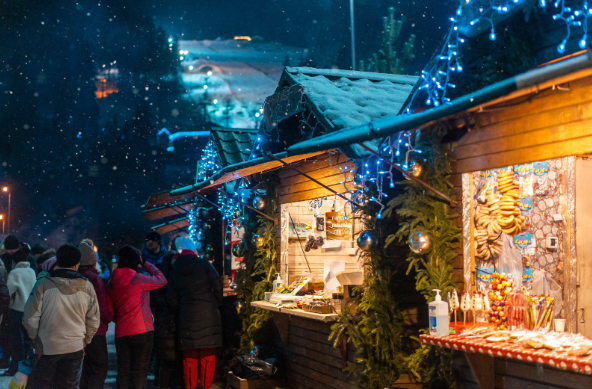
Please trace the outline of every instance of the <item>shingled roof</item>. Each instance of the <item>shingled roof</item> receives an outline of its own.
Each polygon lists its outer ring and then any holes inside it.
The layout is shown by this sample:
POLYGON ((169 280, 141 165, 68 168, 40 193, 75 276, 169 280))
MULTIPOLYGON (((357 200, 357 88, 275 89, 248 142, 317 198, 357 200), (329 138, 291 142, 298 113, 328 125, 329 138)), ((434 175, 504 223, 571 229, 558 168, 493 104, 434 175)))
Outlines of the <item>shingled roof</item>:
MULTIPOLYGON (((313 124, 314 128, 309 136, 315 137, 345 128, 359 125, 381 119, 396 116, 401 112, 419 77, 413 76, 341 70, 286 67, 274 95, 267 98, 264 108, 264 130, 269 131, 278 126, 281 121, 303 111, 305 125, 309 120, 309 112, 313 113, 316 120, 313 124), (323 128, 318 131, 319 123, 323 128)), ((344 151, 352 158, 358 157, 366 153, 354 146, 344 151)))
POLYGON ((224 167, 247 161, 249 158, 254 141, 258 131, 254 129, 233 129, 217 127, 213 127, 210 134, 210 138, 213 143, 218 155, 221 166, 224 167))

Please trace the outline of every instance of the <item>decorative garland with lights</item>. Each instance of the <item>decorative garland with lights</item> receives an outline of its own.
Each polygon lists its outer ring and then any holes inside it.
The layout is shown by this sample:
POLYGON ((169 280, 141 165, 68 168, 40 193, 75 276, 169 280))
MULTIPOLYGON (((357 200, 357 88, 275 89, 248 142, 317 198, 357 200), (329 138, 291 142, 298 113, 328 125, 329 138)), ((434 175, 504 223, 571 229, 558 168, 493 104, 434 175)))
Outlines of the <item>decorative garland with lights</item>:
MULTIPOLYGON (((273 283, 273 277, 276 272, 277 259, 276 240, 276 225, 268 219, 257 214, 246 208, 241 220, 245 229, 241 245, 246 249, 242 268, 238 270, 235 281, 238 285, 237 295, 240 300, 240 307, 239 312, 242 317, 242 330, 240 336, 240 347, 236 355, 247 355, 256 345, 260 346, 264 343, 273 342, 273 338, 269 337, 262 329, 271 324, 269 311, 252 307, 250 302, 264 300, 264 294, 272 289, 273 283)), ((267 194, 265 198, 254 198, 254 206, 269 216, 275 217, 277 211, 278 185, 278 178, 276 174, 269 174, 264 177, 263 184, 267 194)))
MULTIPOLYGON (((455 287, 452 263, 458 255, 456 250, 461 244, 461 229, 454 225, 454 220, 458 215, 452 214, 449 205, 441 199, 413 181, 405 181, 405 192, 390 201, 384 212, 384 217, 390 217, 395 213, 403 220, 398 231, 387 238, 385 243, 387 247, 397 241, 407 241, 412 249, 407 259, 408 264, 407 274, 414 270, 417 289, 428 301, 432 301, 434 294, 433 289, 440 289, 445 297, 455 287)), ((419 162, 422 166, 421 179, 448 196, 452 187, 450 180, 450 159, 441 143, 448 130, 444 124, 440 124, 427 131, 416 130, 408 139, 415 144, 415 150, 421 149, 423 159, 419 162)), ((438 348, 420 347, 406 359, 409 371, 419 380, 434 386, 450 386, 454 381, 452 374, 452 356, 450 351, 438 348)))
POLYGON ((204 181, 214 173, 220 169, 221 167, 218 162, 217 152, 211 139, 206 146, 202 151, 202 154, 198 169, 197 176, 198 181, 204 181))
MULTIPOLYGON (((459 34, 459 19, 466 11, 466 7, 479 7, 479 16, 470 21, 470 25, 474 25, 483 20, 488 22, 491 26, 489 37, 490 41, 495 41, 497 37, 493 18, 497 15, 511 12, 513 7, 523 4, 525 0, 488 0, 490 6, 486 7, 475 4, 475 0, 460 0, 456 12, 456 16, 450 18, 452 23, 441 45, 422 72, 422 85, 414 91, 404 112, 409 114, 416 105, 420 95, 426 94, 425 105, 437 107, 442 104, 449 103, 450 99, 447 95, 449 88, 457 88, 450 82, 451 74, 455 72, 460 73, 463 69, 461 58, 460 45, 466 41, 459 34)), ((556 0, 553 5, 557 12, 553 16, 553 20, 561 20, 565 22, 566 34, 563 40, 557 47, 557 51, 562 54, 565 52, 567 42, 571 36, 571 26, 579 26, 583 28, 584 33, 579 42, 579 47, 583 49, 587 46, 588 18, 592 16, 592 8, 589 8, 586 0, 580 3, 580 7, 565 7, 566 0, 556 0)), ((547 8, 547 0, 538 0, 537 4, 541 8, 547 8)))
POLYGON ((394 256, 379 244, 396 224, 391 222, 382 222, 376 217, 370 216, 379 214, 381 207, 378 202, 369 200, 378 196, 373 186, 365 195, 368 199, 360 210, 364 216, 364 225, 369 230, 359 235, 358 244, 364 250, 365 276, 364 284, 357 288, 361 297, 357 306, 358 314, 353 315, 348 307, 343 307, 336 323, 332 327, 330 338, 334 340, 335 348, 347 340, 355 346, 355 363, 347 362, 344 370, 354 376, 358 384, 366 389, 391 387, 406 369, 404 358, 405 341, 405 317, 397 304, 392 281, 396 271, 393 261, 394 256))

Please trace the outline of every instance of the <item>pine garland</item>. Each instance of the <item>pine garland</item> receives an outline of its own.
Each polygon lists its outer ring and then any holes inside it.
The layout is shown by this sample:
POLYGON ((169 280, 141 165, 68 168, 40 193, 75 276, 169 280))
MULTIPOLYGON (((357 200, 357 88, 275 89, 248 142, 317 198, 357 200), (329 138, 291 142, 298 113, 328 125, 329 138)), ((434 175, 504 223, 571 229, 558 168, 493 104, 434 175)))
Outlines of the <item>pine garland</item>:
MULTIPOLYGON (((429 234, 432 239, 432 249, 426 254, 416 254, 411 251, 407 259, 409 264, 407 274, 414 270, 416 274, 416 288, 428 301, 432 301, 435 294, 431 289, 440 289, 443 297, 455 287, 452 262, 458 255, 455 250, 461 245, 461 229, 455 226, 453 220, 459 216, 451 213, 448 204, 424 187, 412 181, 405 181, 405 192, 389 202, 383 214, 388 217, 394 212, 404 219, 397 233, 387 237, 387 246, 396 240, 407 241, 412 233, 418 231, 429 234)), ((422 150, 420 161, 423 167, 421 179, 448 196, 452 187, 450 181, 451 161, 442 146, 442 140, 447 132, 445 125, 438 125, 428 132, 416 132, 416 150, 422 150)), ((428 387, 454 387, 455 383, 452 366, 453 352, 449 350, 421 344, 406 360, 408 371, 428 387)))
MULTIPOLYGON (((406 186, 404 193, 389 201, 382 215, 389 216, 394 212, 404 219, 396 233, 387 237, 386 246, 390 245, 395 240, 408 241, 411 234, 417 231, 429 234, 432 239, 432 249, 426 254, 416 254, 410 251, 408 259, 409 264, 407 274, 414 270, 416 271, 416 289, 425 297, 428 302, 432 300, 435 294, 431 289, 441 289, 441 295, 446 296, 455 286, 453 278, 453 269, 452 262, 458 255, 455 250, 460 247, 461 237, 461 229, 455 226, 453 220, 460 215, 450 213, 450 209, 447 203, 424 186, 413 181, 407 181, 400 183, 406 186)), ((422 179, 430 185, 448 196, 453 185, 450 182, 451 161, 442 147, 441 142, 447 131, 445 125, 440 125, 428 132, 416 132, 416 149, 421 151, 422 179)))
MULTIPOLYGON (((366 275, 364 283, 358 290, 362 295, 358 307, 359 314, 353 316, 349 309, 343 309, 339 315, 337 323, 333 325, 330 339, 334 339, 335 348, 345 336, 355 347, 355 363, 348 362, 344 370, 356 377, 355 384, 367 389, 381 389, 391 386, 405 370, 403 349, 404 345, 404 316, 397 304, 391 289, 391 283, 394 273, 394 267, 383 247, 379 247, 365 256, 366 275)), ((387 223, 376 224, 376 219, 367 217, 366 228, 374 228, 382 241, 386 229, 387 223)), ((366 215, 376 215, 379 209, 374 202, 363 208, 366 215)))
MULTIPOLYGON (((261 329, 268 325, 271 315, 269 311, 252 307, 250 302, 264 300, 264 293, 272 289, 274 275, 276 271, 277 258, 276 249, 276 228, 274 223, 268 219, 261 216, 250 210, 244 217, 244 226, 243 245, 248 248, 247 252, 243 261, 244 267, 238 271, 236 278, 238 286, 237 293, 243 304, 242 311, 243 315, 242 330, 240 336, 240 345, 236 355, 246 355, 256 344, 257 338, 261 329), (264 240, 259 248, 255 247, 252 241, 254 235, 258 235, 264 240)), ((267 193, 265 197, 266 203, 263 212, 272 217, 276 217, 278 195, 277 191, 278 175, 267 175, 263 184, 267 193)))

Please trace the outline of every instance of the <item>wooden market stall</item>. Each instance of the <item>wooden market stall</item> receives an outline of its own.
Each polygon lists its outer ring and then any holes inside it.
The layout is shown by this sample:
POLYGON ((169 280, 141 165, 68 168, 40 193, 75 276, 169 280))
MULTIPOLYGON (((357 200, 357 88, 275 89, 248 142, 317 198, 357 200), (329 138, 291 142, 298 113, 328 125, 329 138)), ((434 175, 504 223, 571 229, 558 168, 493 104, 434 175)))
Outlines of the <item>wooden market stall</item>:
MULTIPOLYGON (((531 287, 533 281, 544 279, 552 285, 550 293, 557 304, 551 316, 565 318, 567 331, 592 337, 592 329, 585 321, 592 307, 590 271, 591 255, 588 245, 592 217, 589 192, 592 179, 592 166, 588 159, 592 152, 592 62, 588 52, 578 56, 527 72, 455 100, 450 104, 405 117, 386 119, 344 130, 332 135, 301 143, 288 149, 289 156, 311 151, 329 144, 336 146, 367 141, 377 137, 415 129, 427 131, 436 126, 446 126, 456 140, 447 144, 452 160, 452 182, 455 196, 462 205, 462 217, 458 219, 458 226, 463 228, 463 247, 454 265, 456 282, 469 290, 485 286, 478 276, 478 268, 491 265, 480 248, 476 218, 479 196, 488 177, 495 186, 501 171, 510 171, 513 180, 520 181, 520 215, 526 219, 521 229, 528 235, 517 235, 512 229, 513 243, 522 256, 524 287, 531 287)), ((420 338, 425 343, 458 351, 459 387, 506 388, 524 387, 569 388, 589 387, 592 380, 592 356, 578 357, 547 349, 538 350, 528 349, 519 344, 491 343, 480 340, 453 336, 437 337, 424 335, 420 338)))
MULTIPOLYGON (((279 172, 279 213, 277 217, 280 224, 277 237, 279 269, 283 280, 289 283, 304 274, 312 275, 316 287, 328 289, 331 271, 364 272, 364 255, 354 242, 364 228, 361 214, 353 215, 347 201, 338 195, 357 188, 353 183, 353 174, 345 174, 354 168, 361 157, 367 157, 368 153, 361 147, 349 145, 338 150, 328 147, 316 151, 325 152, 307 160, 285 165, 279 172), (323 244, 316 247, 306 247, 306 235, 314 235, 308 231, 315 230, 314 236, 323 238, 323 244), (333 216, 339 216, 338 229, 344 229, 346 236, 337 237, 331 230, 333 216), (300 227, 305 236, 296 235, 300 227), (324 225, 324 230, 319 231, 318 224, 324 225)), ((283 152, 286 148, 305 139, 331 133, 342 128, 398 114, 418 77, 371 73, 303 68, 286 68, 275 93, 266 100, 264 111, 263 133, 281 145, 275 152, 283 152)), ((254 306, 271 311, 283 342, 279 345, 286 362, 288 383, 290 388, 332 388, 347 389, 355 386, 352 378, 343 372, 347 362, 354 362, 355 349, 343 341, 337 349, 329 339, 331 326, 338 318, 336 313, 323 314, 307 312, 300 309, 284 309, 268 302, 253 302, 254 306)), ((428 318, 417 314, 417 306, 423 303, 420 296, 415 296, 402 303, 411 322, 417 323, 428 318)), ((400 379, 400 387, 418 387, 406 376, 400 379)), ((375 148, 377 141, 368 144, 375 148)))

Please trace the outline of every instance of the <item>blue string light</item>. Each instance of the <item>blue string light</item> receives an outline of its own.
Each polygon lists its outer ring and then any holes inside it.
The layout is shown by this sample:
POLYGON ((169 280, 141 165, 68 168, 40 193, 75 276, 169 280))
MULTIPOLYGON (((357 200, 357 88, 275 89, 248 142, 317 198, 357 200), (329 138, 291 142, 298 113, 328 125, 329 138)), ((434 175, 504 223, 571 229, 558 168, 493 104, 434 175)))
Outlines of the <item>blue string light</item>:
POLYGON ((221 168, 218 162, 218 158, 217 153, 214 146, 214 143, 210 140, 206 146, 202 151, 202 154, 197 174, 198 178, 198 181, 203 181, 209 177, 221 168))
MULTIPOLYGON (((475 0, 460 0, 455 16, 450 18, 451 24, 441 48, 437 51, 421 74, 422 83, 414 92, 408 105, 404 110, 406 114, 410 113, 420 95, 426 94, 424 105, 436 107, 451 102, 446 93, 451 88, 455 88, 454 84, 450 83, 450 77, 451 73, 463 71, 460 48, 465 41, 459 34, 459 22, 464 13, 466 8, 472 6, 479 15, 468 23, 474 25, 482 21, 488 22, 490 26, 489 39, 494 42, 497 38, 494 19, 497 15, 505 14, 512 11, 515 7, 523 4, 525 0, 488 0, 489 7, 477 4, 475 0)), ((587 44, 588 18, 592 16, 592 9, 588 8, 587 0, 583 2, 581 7, 573 9, 565 6, 565 0, 556 0, 553 4, 558 12, 553 16, 553 20, 563 20, 566 25, 566 36, 556 49, 562 54, 565 52, 567 43, 572 33, 571 26, 583 27, 584 34, 578 43, 580 48, 584 49, 587 44)), ((547 0, 537 0, 538 5, 542 8, 547 8, 547 0)))
MULTIPOLYGON (((566 26, 566 34, 562 42, 558 45, 557 50, 560 54, 564 54, 567 43, 571 35, 571 27, 574 26, 583 28, 584 34, 578 43, 580 48, 583 49, 586 47, 587 43, 588 18, 592 15, 592 9, 588 9, 587 1, 583 2, 581 9, 572 10, 572 7, 565 7, 565 0, 556 0, 554 6, 559 12, 553 15, 553 20, 562 20, 566 26)), ((540 3, 541 7, 546 7, 546 3, 542 0, 540 3)))

